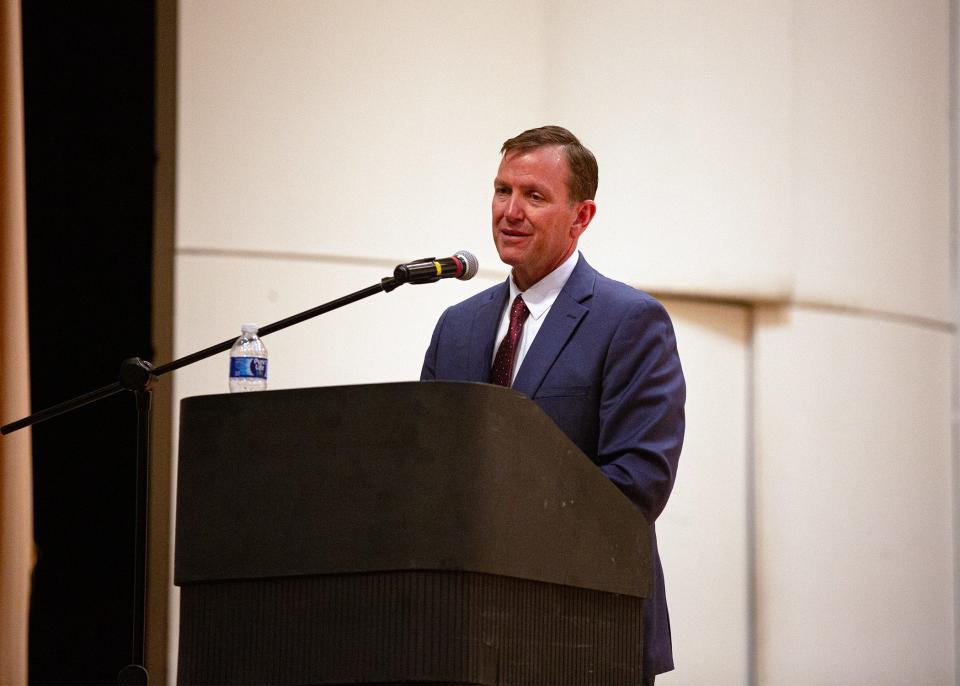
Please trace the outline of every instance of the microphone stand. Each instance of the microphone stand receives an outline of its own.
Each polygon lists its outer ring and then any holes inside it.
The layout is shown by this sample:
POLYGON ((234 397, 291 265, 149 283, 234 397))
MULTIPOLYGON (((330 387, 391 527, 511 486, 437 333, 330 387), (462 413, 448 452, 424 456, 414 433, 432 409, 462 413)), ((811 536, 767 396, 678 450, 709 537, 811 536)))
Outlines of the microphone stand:
MULTIPOLYGON (((0 427, 0 434, 4 435, 58 416, 126 390, 133 391, 136 400, 138 433, 136 463, 136 479, 134 617, 132 629, 131 663, 118 672, 117 683, 121 686, 146 686, 149 677, 145 668, 145 633, 148 482, 150 456, 149 431, 151 400, 151 388, 159 376, 231 349, 236 339, 232 338, 155 368, 148 362, 136 357, 127 359, 122 362, 117 382, 84 394, 0 427)), ((411 279, 397 267, 394 276, 384 278, 377 284, 260 328, 258 334, 262 337, 381 292, 389 292, 406 282, 425 283, 436 281, 439 277, 428 280, 411 279)))

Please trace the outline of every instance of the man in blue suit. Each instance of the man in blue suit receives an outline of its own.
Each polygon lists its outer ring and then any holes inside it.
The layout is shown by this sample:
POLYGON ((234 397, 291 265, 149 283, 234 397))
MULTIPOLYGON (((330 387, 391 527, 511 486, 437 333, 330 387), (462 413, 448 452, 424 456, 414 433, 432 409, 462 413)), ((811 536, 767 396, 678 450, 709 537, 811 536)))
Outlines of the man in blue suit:
POLYGON ((641 510, 652 530, 653 589, 645 608, 644 683, 652 684, 655 675, 674 668, 662 569, 656 543, 654 522, 666 504, 674 482, 684 434, 685 385, 671 322, 662 305, 647 294, 597 273, 577 250, 578 240, 594 218, 598 170, 595 158, 568 130, 553 126, 529 130, 504 143, 492 201, 493 238, 501 260, 512 267, 510 279, 444 311, 436 327, 422 368, 421 379, 481 381, 508 385, 530 397, 641 510))

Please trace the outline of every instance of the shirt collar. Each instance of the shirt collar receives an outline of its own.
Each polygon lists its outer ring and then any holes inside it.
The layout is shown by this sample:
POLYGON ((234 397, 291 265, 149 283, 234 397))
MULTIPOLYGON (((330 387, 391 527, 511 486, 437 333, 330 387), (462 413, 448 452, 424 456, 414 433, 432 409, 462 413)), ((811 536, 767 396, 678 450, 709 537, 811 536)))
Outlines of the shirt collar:
POLYGON ((510 290, 510 303, 514 300, 517 295, 522 293, 524 302, 530 312, 530 316, 537 320, 550 308, 577 265, 579 258, 579 251, 575 250, 566 260, 553 271, 525 291, 521 292, 514 282, 512 272, 509 280, 510 290))

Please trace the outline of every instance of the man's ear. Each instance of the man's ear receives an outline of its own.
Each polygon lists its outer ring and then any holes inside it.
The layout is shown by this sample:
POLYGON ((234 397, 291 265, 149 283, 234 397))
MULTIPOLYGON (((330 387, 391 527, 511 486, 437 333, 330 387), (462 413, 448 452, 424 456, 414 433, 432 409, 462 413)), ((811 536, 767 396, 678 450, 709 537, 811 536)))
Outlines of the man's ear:
POLYGON ((577 213, 571 226, 571 233, 577 239, 586 230, 596 213, 596 203, 592 200, 587 199, 578 203, 577 213))

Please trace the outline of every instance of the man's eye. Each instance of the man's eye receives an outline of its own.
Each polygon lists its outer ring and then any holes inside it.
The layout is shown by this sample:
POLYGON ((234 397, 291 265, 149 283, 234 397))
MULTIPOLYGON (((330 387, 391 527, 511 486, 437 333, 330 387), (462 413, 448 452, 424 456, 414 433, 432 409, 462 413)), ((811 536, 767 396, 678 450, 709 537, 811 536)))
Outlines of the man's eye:
POLYGON ((543 200, 543 196, 540 194, 536 192, 531 192, 529 195, 530 198, 534 200, 539 201, 543 200))
POLYGON ((504 187, 496 187, 495 190, 495 194, 500 195, 508 195, 510 190, 504 187))

